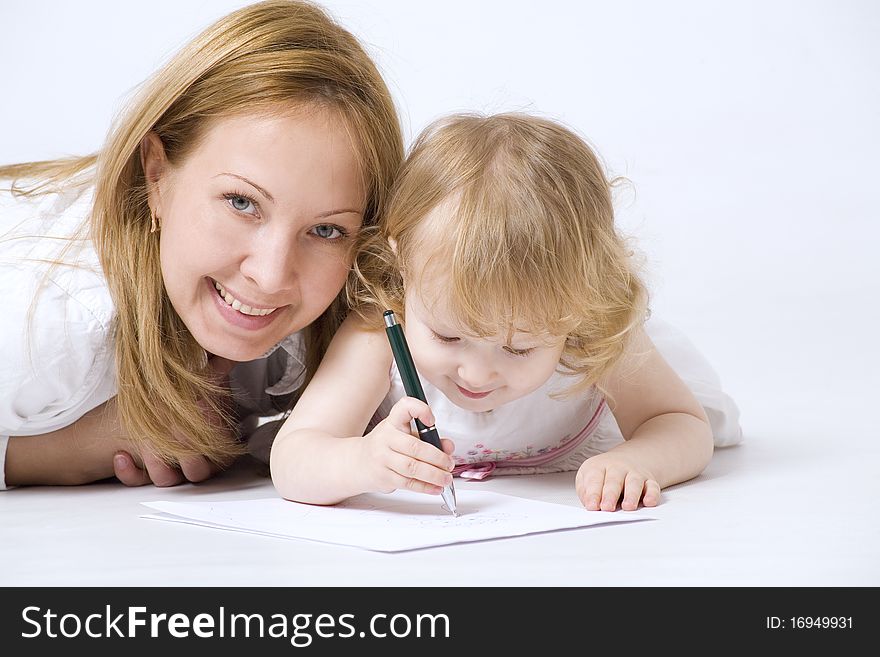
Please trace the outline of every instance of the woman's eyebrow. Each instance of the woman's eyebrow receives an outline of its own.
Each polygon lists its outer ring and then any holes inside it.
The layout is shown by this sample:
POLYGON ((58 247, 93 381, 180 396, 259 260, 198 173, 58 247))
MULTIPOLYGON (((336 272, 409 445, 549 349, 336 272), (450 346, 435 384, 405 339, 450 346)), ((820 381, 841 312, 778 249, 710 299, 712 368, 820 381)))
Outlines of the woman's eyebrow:
POLYGON ((215 178, 221 176, 228 176, 236 178, 248 184, 253 187, 257 190, 265 197, 270 201, 274 203, 274 199, 270 193, 262 187, 245 177, 240 175, 228 172, 224 172, 216 175, 215 178))
POLYGON ((363 211, 358 209, 340 209, 319 213, 321 214, 316 215, 316 218, 321 219, 333 216, 335 215, 351 213, 361 216, 363 215, 363 211))
MULTIPOLYGON (((229 176, 240 180, 248 184, 257 190, 271 202, 274 203, 275 201, 272 195, 264 188, 247 178, 243 176, 229 172, 224 172, 214 176, 215 178, 221 176, 229 176)), ((351 213, 362 216, 364 212, 360 209, 343 208, 327 211, 316 215, 317 220, 337 215, 351 213)))

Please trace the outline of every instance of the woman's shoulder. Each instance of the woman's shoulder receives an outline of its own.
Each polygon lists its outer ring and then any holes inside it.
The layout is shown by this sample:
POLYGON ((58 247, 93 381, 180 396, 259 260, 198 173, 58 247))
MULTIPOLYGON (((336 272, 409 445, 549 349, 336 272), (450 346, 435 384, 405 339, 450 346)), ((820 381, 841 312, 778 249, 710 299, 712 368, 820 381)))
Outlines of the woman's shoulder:
POLYGON ((92 204, 92 188, 82 186, 51 193, 23 196, 6 191, 0 194, 0 292, 4 300, 4 313, 0 325, 0 355, 4 364, 0 378, 0 429, 34 432, 63 426, 68 414, 78 412, 96 396, 107 398, 115 389, 112 337, 114 306, 93 245, 87 234, 87 223, 92 204))
POLYGON ((42 278, 30 272, 23 276, 21 270, 11 271, 0 264, 1 287, 4 295, 4 316, 0 324, 0 357, 4 363, 0 377, 0 432, 39 433, 65 426, 95 405, 115 394, 112 306, 105 286, 84 284, 66 288, 50 278, 42 278))
POLYGON ((74 183, 51 190, 25 193, 21 190, 33 189, 37 181, 15 181, 14 186, 8 181, 0 181, 0 234, 21 237, 51 236, 68 237, 82 224, 87 220, 92 208, 94 197, 94 186, 86 183, 74 183))
POLYGON ((35 302, 53 304, 60 298, 69 298, 85 307, 104 321, 109 321, 112 314, 112 305, 97 253, 89 232, 89 223, 94 197, 93 186, 77 185, 62 190, 26 196, 14 193, 7 189, 0 191, 0 266, 3 270, 0 287, 5 296, 20 290, 39 291, 35 302))

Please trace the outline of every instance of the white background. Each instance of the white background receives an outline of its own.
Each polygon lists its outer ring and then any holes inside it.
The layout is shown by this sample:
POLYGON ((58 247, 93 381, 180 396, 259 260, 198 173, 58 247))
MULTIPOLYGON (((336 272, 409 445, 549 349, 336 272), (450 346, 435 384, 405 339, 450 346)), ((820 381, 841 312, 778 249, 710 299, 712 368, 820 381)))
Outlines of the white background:
MULTIPOLYGON (((880 227, 880 3, 854 0, 815 2, 640 2, 328 0, 322 4, 368 45, 393 91, 409 140, 433 118, 454 110, 528 110, 561 120, 584 135, 598 150, 611 173, 627 176, 633 186, 618 198, 620 223, 646 254, 655 314, 685 329, 718 370, 727 389, 740 404, 749 454, 809 464, 772 486, 772 462, 765 487, 752 493, 749 503, 790 510, 807 499, 829 514, 859 505, 867 514, 868 545, 878 546, 876 486, 880 436, 875 419, 880 393, 880 352, 875 335, 880 317, 880 268, 877 257, 880 227)), ((0 163, 91 152, 99 148, 112 118, 132 89, 192 35, 242 2, 161 0, 137 3, 85 0, 76 3, 0 1, 3 100, 0 104, 0 163)), ((852 571, 830 582, 854 582, 852 571)), ((879 581, 876 561, 868 580, 879 581)))
MULTIPOLYGON (((431 120, 449 111, 525 109, 564 121, 594 144, 612 174, 625 175, 633 185, 618 196, 621 225, 645 252, 656 314, 683 327, 719 370, 725 384, 742 403, 747 428, 753 405, 771 406, 806 379, 819 391, 846 389, 843 413, 859 412, 874 397, 852 383, 855 375, 880 394, 880 350, 871 336, 880 318, 877 255, 880 153, 880 4, 873 2, 572 2, 329 0, 322 4, 366 43, 394 92, 408 141, 431 120)), ((155 0, 139 3, 90 0, 74 3, 4 0, 0 7, 3 100, 0 104, 0 163, 91 152, 99 148, 112 119, 130 92, 192 35, 242 2, 155 0)))

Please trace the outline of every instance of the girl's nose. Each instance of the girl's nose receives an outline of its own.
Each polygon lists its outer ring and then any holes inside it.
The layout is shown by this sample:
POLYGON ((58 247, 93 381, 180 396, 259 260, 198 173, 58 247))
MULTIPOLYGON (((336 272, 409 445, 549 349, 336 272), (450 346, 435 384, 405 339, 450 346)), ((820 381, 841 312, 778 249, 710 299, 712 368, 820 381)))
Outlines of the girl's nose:
POLYGON ((493 388, 497 380, 497 372, 490 358, 467 355, 465 361, 460 364, 458 368, 458 377, 464 387, 473 392, 483 392, 493 388))

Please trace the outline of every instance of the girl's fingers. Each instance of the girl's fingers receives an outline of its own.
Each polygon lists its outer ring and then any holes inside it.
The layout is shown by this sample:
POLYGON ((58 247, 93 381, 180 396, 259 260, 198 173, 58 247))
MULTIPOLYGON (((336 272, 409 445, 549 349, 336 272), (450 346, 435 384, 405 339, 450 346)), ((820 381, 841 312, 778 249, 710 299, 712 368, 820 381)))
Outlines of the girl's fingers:
POLYGON ((389 468, 400 476, 441 487, 451 484, 452 476, 448 469, 437 467, 411 457, 398 453, 393 453, 389 463, 389 468))
POLYGON ((427 404, 417 399, 410 397, 404 397, 394 404, 386 419, 392 426, 402 432, 407 433, 411 432, 411 421, 418 418, 425 426, 432 426, 436 423, 434 417, 427 404))
POLYGON ((621 506, 622 510, 630 511, 637 510, 645 488, 645 479, 636 472, 629 472, 625 479, 623 500, 621 506))
POLYGON ((441 438, 441 443, 443 450, 443 452, 449 455, 453 454, 455 447, 454 443, 452 440, 445 438, 441 438))
POLYGON ((645 489, 643 502, 646 507, 653 507, 659 505, 661 489, 657 481, 648 479, 645 483, 645 489))
POLYGON ((394 489, 402 489, 409 490, 414 492, 435 495, 439 495, 443 491, 441 487, 433 485, 417 479, 407 477, 394 473, 395 480, 394 485, 394 489))
POLYGON ((398 453, 411 458, 431 465, 442 470, 451 471, 454 466, 454 461, 450 456, 439 450, 432 445, 409 434, 405 434, 401 432, 396 435, 390 442, 390 446, 392 450, 398 453))
POLYGON ((600 505, 600 509, 604 511, 615 511, 623 489, 624 483, 622 475, 620 473, 610 470, 606 470, 604 484, 602 488, 602 495, 600 505))
POLYGON ((588 510, 596 511, 600 510, 601 497, 605 476, 605 469, 600 467, 580 471, 578 474, 581 501, 588 510))

